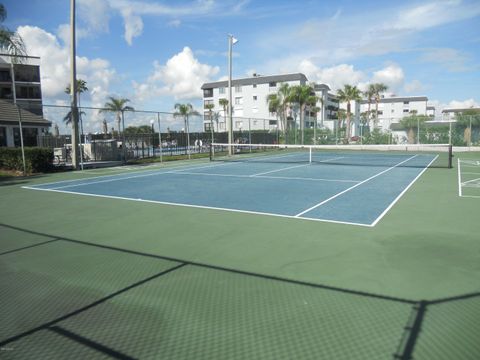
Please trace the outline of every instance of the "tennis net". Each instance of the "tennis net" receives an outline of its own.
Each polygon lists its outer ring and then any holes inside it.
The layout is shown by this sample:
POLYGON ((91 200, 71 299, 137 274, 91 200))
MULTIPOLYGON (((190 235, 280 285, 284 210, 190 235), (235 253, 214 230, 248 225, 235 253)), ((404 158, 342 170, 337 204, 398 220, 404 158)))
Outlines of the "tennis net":
POLYGON ((296 163, 304 163, 334 165, 397 167, 429 167, 452 168, 452 146, 448 144, 394 145, 293 145, 271 144, 228 144, 214 143, 211 145, 210 160, 215 161, 261 162, 296 163))

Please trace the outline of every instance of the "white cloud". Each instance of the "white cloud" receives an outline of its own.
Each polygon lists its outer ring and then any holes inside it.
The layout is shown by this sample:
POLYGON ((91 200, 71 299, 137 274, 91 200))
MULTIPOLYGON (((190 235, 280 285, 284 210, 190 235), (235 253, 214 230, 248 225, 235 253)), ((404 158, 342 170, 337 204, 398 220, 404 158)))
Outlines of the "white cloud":
POLYGON ((189 47, 185 47, 182 51, 168 60, 164 66, 155 61, 154 65, 154 70, 145 83, 141 83, 133 82, 136 96, 140 101, 144 101, 155 96, 170 95, 177 100, 188 99, 186 100, 202 98, 201 85, 211 80, 219 71, 219 67, 213 67, 207 64, 201 64, 194 56, 192 51, 189 47))
POLYGON ((405 79, 405 76, 402 68, 396 64, 391 64, 385 68, 374 72, 371 82, 374 83, 382 83, 388 86, 388 92, 397 92, 401 89, 405 79))
MULTIPOLYGON (((423 54, 420 57, 420 61, 424 62, 435 63, 439 64, 444 67, 448 70, 452 72, 459 72, 472 70, 472 67, 468 65, 470 58, 467 54, 458 50, 450 48, 437 48, 431 49, 424 50, 423 54)), ((478 64, 476 67, 478 68, 478 64)))
POLYGON ((464 100, 453 100, 449 102, 446 106, 446 108, 461 108, 463 109, 465 108, 478 107, 476 108, 480 107, 480 103, 472 98, 464 100))
POLYGON ((424 44, 424 37, 422 33, 426 30, 471 18, 480 15, 480 2, 467 3, 455 0, 437 1, 432 1, 421 4, 388 6, 380 6, 365 12, 351 12, 345 11, 321 17, 311 18, 300 23, 284 24, 272 29, 268 32, 259 33, 256 42, 256 46, 259 52, 264 52, 265 57, 279 56, 277 54, 290 54, 284 62, 292 63, 300 59, 309 59, 325 66, 351 61, 353 59, 365 56, 375 56, 397 52, 414 51, 420 44, 424 44), (382 19, 388 19, 382 23, 382 19))
POLYGON ((441 25, 474 17, 480 14, 480 3, 466 4, 459 0, 446 0, 442 1, 433 1, 399 11, 396 20, 384 26, 387 28, 398 30, 417 31, 441 25))
POLYGON ((404 85, 404 89, 406 93, 414 93, 418 94, 420 92, 425 90, 425 86, 418 80, 412 80, 411 82, 407 83, 404 85))
MULTIPOLYGON (((64 103, 67 96, 64 91, 66 87, 70 82, 70 64, 69 47, 61 44, 56 36, 38 27, 26 26, 21 26, 17 30, 24 40, 28 53, 34 56, 39 56, 41 61, 40 68, 43 98, 45 104, 53 104, 64 103)), ((86 57, 77 57, 77 77, 86 81, 89 89, 88 93, 82 95, 82 104, 87 104, 97 107, 102 106, 109 91, 110 84, 115 77, 115 72, 110 66, 108 61, 100 58, 90 59, 86 57)), ((96 124, 99 120, 95 114, 91 114, 84 125, 87 130, 96 128, 96 124)), ((50 119, 61 124, 61 118, 59 119, 50 119)))
POLYGON ((125 30, 124 38, 129 45, 132 45, 133 38, 141 35, 143 30, 143 22, 140 16, 134 14, 133 9, 126 8, 121 11, 124 20, 125 30))
POLYGON ((96 33, 101 32, 108 32, 109 28, 109 21, 112 10, 107 0, 78 0, 78 11, 79 17, 86 25, 89 30, 96 33))
MULTIPOLYGON (((115 10, 123 17, 125 29, 124 37, 128 44, 132 45, 133 39, 141 35, 143 31, 144 24, 142 18, 144 16, 153 16, 172 17, 173 19, 167 25, 176 27, 180 26, 181 22, 180 18, 185 17, 193 16, 197 17, 202 16, 219 16, 230 13, 239 13, 248 3, 248 1, 235 1, 231 0, 227 1, 217 2, 213 0, 196 0, 185 4, 174 6, 167 5, 155 2, 151 2, 131 0, 108 0, 109 9, 115 10)), ((95 0, 83 0, 85 6, 93 11, 97 11, 98 5, 95 0)), ((90 24, 100 23, 100 20, 90 21, 90 24)), ((107 0, 102 0, 103 3, 107 0)), ((109 21, 104 19, 102 21, 109 21)))
POLYGON ((319 68, 311 60, 304 60, 299 64, 298 70, 306 75, 310 82, 323 83, 329 85, 333 92, 343 87, 345 84, 358 85, 367 78, 362 71, 355 70, 353 65, 345 64, 341 64, 336 66, 324 68, 319 68))

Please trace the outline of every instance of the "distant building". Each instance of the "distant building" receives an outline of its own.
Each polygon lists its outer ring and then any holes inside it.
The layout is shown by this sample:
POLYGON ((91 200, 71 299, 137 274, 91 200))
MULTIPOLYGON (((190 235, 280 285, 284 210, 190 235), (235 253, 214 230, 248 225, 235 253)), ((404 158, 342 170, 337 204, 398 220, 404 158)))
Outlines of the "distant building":
MULTIPOLYGON (((389 130, 391 124, 400 122, 403 117, 408 116, 414 111, 419 115, 428 115, 428 112, 432 112, 432 110, 427 110, 428 106, 428 98, 425 96, 419 96, 399 97, 393 96, 395 97, 387 97, 379 99, 378 108, 378 120, 377 127, 385 131, 389 130)), ((359 120, 363 113, 367 112, 369 107, 369 102, 365 98, 356 104, 356 118, 359 120)), ((374 113, 377 105, 373 99, 370 103, 370 110, 374 113)), ((435 111, 433 107, 429 108, 433 108, 433 112, 435 111)))
POLYGON ((474 110, 480 112, 480 108, 476 108, 472 107, 470 108, 446 108, 442 110, 442 118, 445 120, 451 120, 455 119, 456 115, 460 115, 464 112, 470 110, 474 110))
MULTIPOLYGON (((264 76, 254 74, 252 77, 232 80, 233 124, 233 130, 271 130, 277 128, 277 115, 269 112, 267 97, 271 94, 277 93, 281 84, 285 83, 291 86, 306 85, 308 81, 305 75, 300 73, 264 76)), ((214 123, 215 131, 223 132, 227 130, 225 119, 227 115, 224 108, 220 103, 221 98, 228 100, 228 81, 221 81, 217 82, 202 84, 204 107, 204 131, 210 131, 211 122, 209 112, 205 107, 208 103, 214 105, 212 112, 220 115, 218 126, 214 123)), ((320 110, 316 115, 319 126, 326 120, 336 116, 338 108, 338 102, 334 96, 327 91, 331 90, 326 84, 315 85, 314 93, 324 101, 318 101, 317 106, 320 110)), ((315 113, 307 109, 305 119, 305 128, 313 127, 315 113)), ((290 119, 300 115, 294 113, 299 109, 289 109, 287 114, 290 119)))
POLYGON ((16 62, 12 61, 13 56, 6 54, 0 54, 0 146, 20 146, 19 121, 21 117, 25 146, 37 146, 36 140, 37 136, 47 131, 52 122, 43 119, 42 98, 40 75, 40 58, 36 57, 27 56, 16 62), (17 104, 22 110, 19 114, 14 104, 17 104))

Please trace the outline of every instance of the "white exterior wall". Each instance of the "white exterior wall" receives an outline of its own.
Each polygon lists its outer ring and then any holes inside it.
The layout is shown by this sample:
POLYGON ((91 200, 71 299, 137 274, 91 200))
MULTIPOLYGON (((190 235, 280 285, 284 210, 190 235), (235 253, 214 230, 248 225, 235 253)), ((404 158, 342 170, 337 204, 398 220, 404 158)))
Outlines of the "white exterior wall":
MULTIPOLYGON (((378 118, 379 120, 377 126, 381 129, 386 131, 390 129, 390 124, 399 122, 403 117, 411 115, 410 111, 416 111, 418 115, 428 115, 427 110, 427 103, 428 99, 425 97, 400 97, 396 98, 391 98, 381 99, 378 106, 378 112, 379 110, 378 118)), ((368 110, 368 103, 362 103, 355 107, 357 111, 356 118, 360 120, 360 114, 368 110)), ((371 111, 375 111, 376 106, 374 101, 370 106, 371 111)))
MULTIPOLYGON (((286 83, 290 86, 300 85, 301 81, 286 81, 281 83, 277 83, 275 87, 271 87, 268 83, 257 84, 255 88, 252 84, 238 87, 232 86, 233 120, 233 130, 248 130, 250 125, 251 130, 271 130, 276 129, 276 125, 264 122, 259 119, 277 120, 276 115, 269 112, 267 98, 271 94, 277 93, 279 87, 282 83, 286 83)), ((214 103, 214 107, 211 112, 218 112, 221 117, 218 124, 218 131, 226 131, 225 119, 227 116, 223 107, 219 104, 220 99, 228 99, 228 87, 224 87, 222 92, 222 88, 213 88, 213 97, 204 97, 204 106, 209 103, 214 103)), ((204 108, 204 114, 208 116, 208 111, 204 108)), ((203 122, 209 122, 207 119, 203 122)), ((216 124, 214 125, 216 131, 216 124)))

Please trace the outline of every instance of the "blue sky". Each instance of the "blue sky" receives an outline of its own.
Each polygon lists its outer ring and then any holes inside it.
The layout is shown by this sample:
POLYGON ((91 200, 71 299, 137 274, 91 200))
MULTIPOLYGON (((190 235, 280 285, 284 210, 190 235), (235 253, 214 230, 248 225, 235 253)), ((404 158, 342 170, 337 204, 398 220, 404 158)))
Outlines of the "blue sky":
MULTIPOLYGON (((389 1, 364 1, 200 0, 165 1, 153 0, 77 0, 78 11, 77 48, 79 77, 86 80, 90 91, 82 97, 82 105, 103 106, 108 95, 127 97, 136 109, 171 111, 176 102, 189 102, 200 108, 202 83, 227 78, 227 34, 232 33, 239 41, 234 48, 233 77, 247 77, 254 72, 264 75, 283 73, 302 72, 312 81, 328 84, 335 90, 348 83, 363 88, 370 82, 385 82, 389 87, 389 91, 397 95, 426 95, 436 108, 480 106, 480 0, 389 1)), ((5 25, 21 34, 31 55, 42 56, 42 86, 45 103, 61 103, 69 101, 63 91, 68 81, 68 64, 69 0, 2 0, 9 13, 5 25)), ((94 132, 99 120, 94 119, 88 126, 94 132)))

